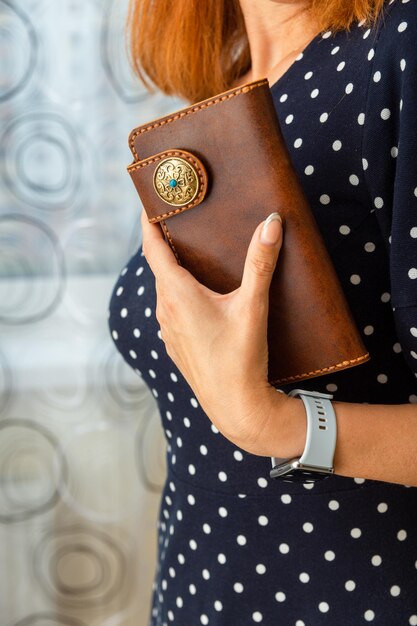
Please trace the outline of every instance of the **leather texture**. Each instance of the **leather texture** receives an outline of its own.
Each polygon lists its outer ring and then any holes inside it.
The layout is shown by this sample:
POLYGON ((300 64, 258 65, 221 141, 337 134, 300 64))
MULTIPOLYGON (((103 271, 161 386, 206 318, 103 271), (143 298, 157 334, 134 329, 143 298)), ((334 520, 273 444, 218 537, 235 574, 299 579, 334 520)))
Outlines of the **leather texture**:
POLYGON ((366 362, 369 358, 353 319, 337 276, 292 164, 281 133, 268 82, 266 78, 227 91, 136 128, 130 134, 128 142, 135 160, 128 168, 150 222, 159 223, 179 263, 187 269, 202 283, 216 292, 227 293, 240 286, 248 246, 256 226, 274 211, 278 211, 284 223, 284 241, 269 293, 268 344, 269 351, 268 380, 273 385, 290 383, 345 369, 366 362), (203 190, 191 204, 180 207, 171 206, 159 198, 153 187, 153 175, 161 157, 173 153, 189 158, 194 156, 203 190))

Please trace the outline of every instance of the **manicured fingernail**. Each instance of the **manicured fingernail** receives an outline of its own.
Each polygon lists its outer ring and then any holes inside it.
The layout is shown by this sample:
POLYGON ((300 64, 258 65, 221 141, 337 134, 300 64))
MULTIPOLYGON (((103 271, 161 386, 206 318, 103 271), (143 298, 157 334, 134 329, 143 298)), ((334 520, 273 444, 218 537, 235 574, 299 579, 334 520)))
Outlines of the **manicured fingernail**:
POLYGON ((261 231, 260 239, 262 243, 270 244, 274 244, 278 241, 281 231, 282 225, 282 221, 280 215, 276 212, 271 213, 265 221, 261 231))

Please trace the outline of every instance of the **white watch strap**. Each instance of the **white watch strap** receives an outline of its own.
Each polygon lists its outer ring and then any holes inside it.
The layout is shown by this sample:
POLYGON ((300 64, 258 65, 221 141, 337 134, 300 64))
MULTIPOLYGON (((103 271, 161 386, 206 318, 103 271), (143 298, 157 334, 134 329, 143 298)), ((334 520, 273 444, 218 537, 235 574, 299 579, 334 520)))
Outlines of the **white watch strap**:
MULTIPOLYGON (((336 444, 337 433, 336 416, 330 400, 334 397, 330 394, 325 394, 298 389, 294 389, 287 394, 290 396, 298 396, 303 400, 307 415, 307 430, 306 441, 304 451, 299 461, 302 465, 331 469, 333 467, 333 461, 336 444)), ((283 459, 278 459, 271 457, 272 464, 274 468, 283 459)))

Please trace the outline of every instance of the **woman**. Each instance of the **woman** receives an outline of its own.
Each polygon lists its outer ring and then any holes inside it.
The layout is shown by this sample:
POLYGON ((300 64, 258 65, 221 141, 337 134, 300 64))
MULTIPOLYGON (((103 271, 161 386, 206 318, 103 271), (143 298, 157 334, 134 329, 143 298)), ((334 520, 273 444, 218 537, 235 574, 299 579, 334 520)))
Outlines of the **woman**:
POLYGON ((220 297, 199 284, 175 259, 156 225, 148 223, 142 212, 143 244, 121 274, 111 300, 110 327, 117 346, 129 364, 139 372, 157 399, 168 442, 168 476, 162 499, 159 527, 159 556, 150 625, 227 626, 258 623, 302 626, 373 623, 385 626, 417 623, 417 121, 417 0, 359 0, 355 2, 319 0, 221 0, 157 2, 135 0, 132 17, 133 52, 139 75, 147 75, 166 93, 176 93, 193 102, 267 75, 287 146, 331 256, 371 360, 357 367, 282 388, 280 393, 267 383, 266 325, 269 286, 285 234, 276 215, 269 220, 265 242, 260 237, 263 224, 258 226, 249 245, 241 288, 220 297), (270 478, 271 457, 300 457, 306 441, 306 411, 301 399, 287 395, 294 387, 332 395, 337 428, 334 475, 320 482, 294 484, 270 478))

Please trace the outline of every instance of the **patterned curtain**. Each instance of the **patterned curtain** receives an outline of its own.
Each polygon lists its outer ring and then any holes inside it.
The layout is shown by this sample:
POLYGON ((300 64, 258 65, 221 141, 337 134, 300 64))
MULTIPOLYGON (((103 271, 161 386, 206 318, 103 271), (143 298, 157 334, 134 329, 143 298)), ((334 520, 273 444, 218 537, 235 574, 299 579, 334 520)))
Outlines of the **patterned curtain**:
POLYGON ((147 93, 133 76, 127 60, 124 30, 126 0, 0 0, 0 626, 145 626, 147 618, 156 551, 155 522, 164 472, 165 450, 155 398, 116 352, 107 330, 107 306, 117 275, 140 244, 140 203, 125 168, 132 159, 126 141, 131 128, 183 106, 179 101, 147 93))

